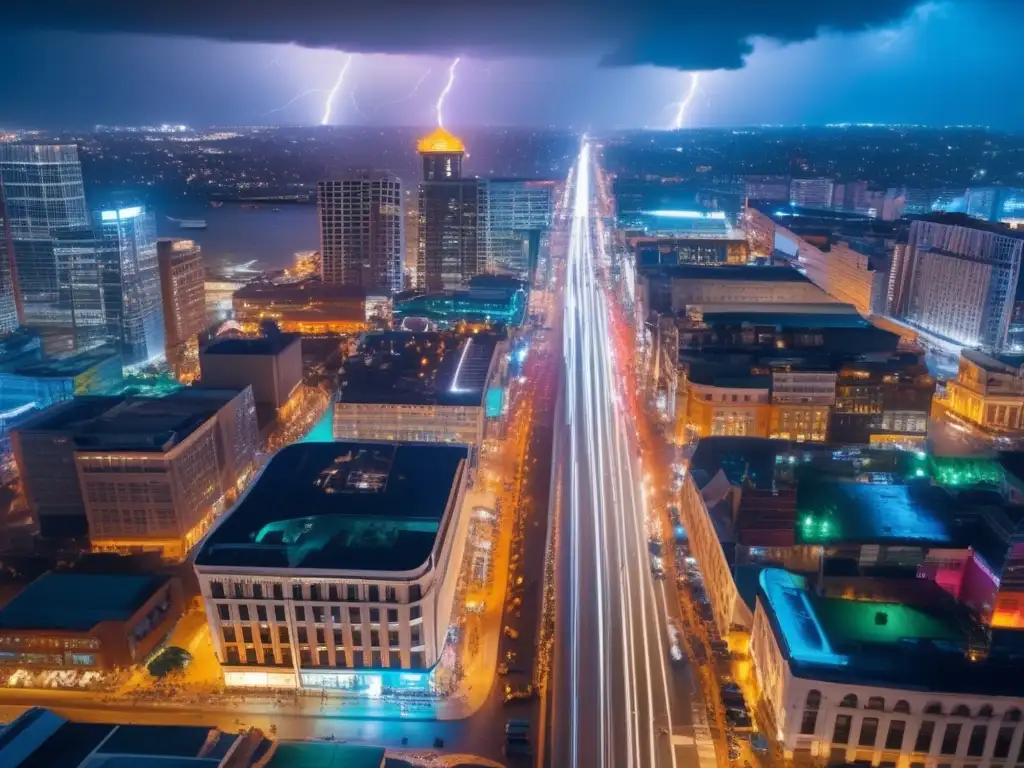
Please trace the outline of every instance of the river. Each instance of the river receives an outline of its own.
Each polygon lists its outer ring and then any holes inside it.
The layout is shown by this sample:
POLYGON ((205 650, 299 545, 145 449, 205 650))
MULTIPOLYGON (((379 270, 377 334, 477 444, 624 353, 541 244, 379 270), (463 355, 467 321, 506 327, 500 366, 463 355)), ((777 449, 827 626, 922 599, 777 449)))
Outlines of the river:
POLYGON ((178 237, 191 239, 200 244, 207 266, 215 267, 225 264, 236 264, 256 260, 254 268, 262 270, 280 269, 291 265, 295 251, 319 249, 319 241, 317 213, 315 205, 283 204, 277 206, 263 205, 254 209, 243 208, 238 204, 228 203, 216 208, 203 204, 181 201, 154 205, 157 221, 157 232, 160 237, 178 237), (205 219, 209 225, 206 229, 182 229, 171 219, 205 219))

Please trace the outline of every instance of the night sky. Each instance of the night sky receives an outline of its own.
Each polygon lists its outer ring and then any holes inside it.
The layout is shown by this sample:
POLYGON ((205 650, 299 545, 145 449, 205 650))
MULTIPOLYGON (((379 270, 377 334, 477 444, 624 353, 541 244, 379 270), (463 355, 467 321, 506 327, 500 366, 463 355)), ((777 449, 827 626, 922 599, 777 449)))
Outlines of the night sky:
POLYGON ((349 53, 355 54, 330 113, 332 124, 426 125, 434 121, 434 106, 453 56, 462 57, 445 111, 445 125, 525 125, 599 129, 671 127, 694 70, 702 73, 682 123, 692 127, 851 122, 988 125, 1000 129, 1024 128, 1020 75, 1024 67, 1024 3, 1017 0, 951 0, 918 4, 910 0, 711 0, 699 4, 690 0, 451 0, 356 3, 309 0, 91 0, 56 0, 46 3, 17 3, 6 9, 0 33, 0 128, 84 128, 94 124, 131 125, 167 122, 195 125, 319 124, 326 97, 349 53))

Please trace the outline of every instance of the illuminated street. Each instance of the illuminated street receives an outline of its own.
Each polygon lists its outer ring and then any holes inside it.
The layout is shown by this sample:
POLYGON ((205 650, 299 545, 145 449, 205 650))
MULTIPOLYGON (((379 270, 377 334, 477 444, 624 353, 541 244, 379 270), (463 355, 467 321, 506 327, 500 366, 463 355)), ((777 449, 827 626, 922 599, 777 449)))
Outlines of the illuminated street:
POLYGON ((614 355, 627 352, 607 348, 611 335, 607 297, 597 277, 599 240, 590 179, 594 170, 591 145, 584 142, 574 173, 575 187, 566 268, 564 355, 566 385, 560 402, 554 466, 558 523, 557 638, 551 698, 551 766, 671 766, 697 763, 686 674, 677 675, 668 657, 667 598, 661 581, 655 588, 648 556, 645 494, 636 433, 625 413, 632 396, 616 371, 614 355))

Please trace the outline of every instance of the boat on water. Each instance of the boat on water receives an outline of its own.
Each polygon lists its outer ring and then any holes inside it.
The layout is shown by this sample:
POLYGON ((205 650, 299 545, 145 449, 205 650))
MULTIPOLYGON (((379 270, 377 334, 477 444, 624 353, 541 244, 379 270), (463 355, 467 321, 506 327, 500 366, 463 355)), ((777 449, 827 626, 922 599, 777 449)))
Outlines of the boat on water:
POLYGON ((179 228, 184 229, 206 229, 208 225, 206 220, 198 219, 191 219, 189 220, 180 220, 178 223, 179 228))

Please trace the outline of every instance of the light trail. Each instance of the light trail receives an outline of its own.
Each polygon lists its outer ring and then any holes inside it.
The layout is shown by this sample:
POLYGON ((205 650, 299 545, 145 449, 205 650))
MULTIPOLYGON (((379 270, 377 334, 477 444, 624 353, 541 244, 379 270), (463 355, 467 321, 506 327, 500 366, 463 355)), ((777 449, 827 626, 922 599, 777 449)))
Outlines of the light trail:
POLYGON ((333 87, 329 90, 327 98, 325 102, 323 115, 320 122, 321 125, 328 125, 330 120, 334 101, 342 85, 353 58, 352 54, 347 54, 345 62, 341 69, 333 87))
POLYGON ((448 78, 445 86, 438 98, 435 108, 438 127, 443 127, 443 109, 444 103, 454 84, 456 68, 460 61, 460 57, 456 57, 451 64, 448 70, 448 78))
POLYGON ((672 128, 675 130, 681 130, 684 124, 687 110, 695 95, 699 84, 699 72, 690 72, 690 86, 683 100, 678 103, 677 110, 672 128))

